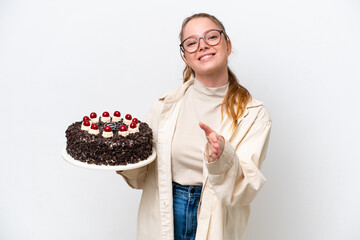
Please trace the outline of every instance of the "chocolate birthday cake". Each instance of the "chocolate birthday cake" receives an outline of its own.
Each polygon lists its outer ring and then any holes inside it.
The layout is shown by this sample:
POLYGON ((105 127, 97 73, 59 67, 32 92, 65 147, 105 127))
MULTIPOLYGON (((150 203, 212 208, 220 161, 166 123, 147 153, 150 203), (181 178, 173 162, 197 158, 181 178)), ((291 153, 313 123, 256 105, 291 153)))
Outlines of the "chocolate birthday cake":
POLYGON ((128 114, 123 119, 118 111, 115 111, 111 118, 108 112, 104 112, 101 117, 97 117, 97 114, 93 112, 88 116, 83 117, 83 121, 76 122, 70 125, 65 132, 67 141, 66 150, 69 155, 76 160, 90 164, 103 165, 125 165, 139 162, 148 158, 152 153, 152 131, 148 124, 137 119, 128 114))

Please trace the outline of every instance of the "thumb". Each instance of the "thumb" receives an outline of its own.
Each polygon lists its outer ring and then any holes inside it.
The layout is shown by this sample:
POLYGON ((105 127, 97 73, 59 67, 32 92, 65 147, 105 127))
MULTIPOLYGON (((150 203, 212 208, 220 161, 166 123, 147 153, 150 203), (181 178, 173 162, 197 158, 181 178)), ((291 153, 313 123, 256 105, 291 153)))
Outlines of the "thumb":
POLYGON ((215 131, 212 129, 207 125, 201 122, 199 122, 199 124, 200 128, 204 130, 206 136, 208 136, 213 132, 215 131))

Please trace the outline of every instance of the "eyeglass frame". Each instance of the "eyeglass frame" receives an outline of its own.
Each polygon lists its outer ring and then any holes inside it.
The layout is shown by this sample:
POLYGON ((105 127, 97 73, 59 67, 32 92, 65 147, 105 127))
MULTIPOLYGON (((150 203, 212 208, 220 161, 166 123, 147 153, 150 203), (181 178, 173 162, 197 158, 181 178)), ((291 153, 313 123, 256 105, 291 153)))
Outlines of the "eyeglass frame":
POLYGON ((205 43, 211 46, 215 46, 219 44, 221 42, 222 38, 221 39, 221 34, 224 34, 226 40, 227 38, 227 36, 224 30, 215 29, 211 29, 207 31, 201 36, 197 37, 191 36, 183 40, 179 45, 182 52, 193 53, 197 51, 199 49, 200 41, 201 37, 203 39, 205 43), (218 43, 213 45, 209 44, 205 39, 204 36, 208 33, 212 31, 216 31, 220 33, 220 39, 218 43), (198 45, 195 51, 192 52, 186 51, 183 45, 184 42, 190 38, 195 38, 197 41, 198 45))

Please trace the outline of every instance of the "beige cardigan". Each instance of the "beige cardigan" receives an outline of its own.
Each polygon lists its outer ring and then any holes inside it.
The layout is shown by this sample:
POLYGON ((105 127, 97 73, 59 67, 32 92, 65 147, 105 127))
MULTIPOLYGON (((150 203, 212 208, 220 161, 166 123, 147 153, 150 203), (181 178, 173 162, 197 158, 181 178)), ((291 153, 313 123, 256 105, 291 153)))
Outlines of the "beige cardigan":
MULTIPOLYGON (((215 130, 226 139, 225 148, 220 158, 212 163, 208 163, 204 153, 203 180, 203 187, 198 214, 198 226, 196 236, 196 240, 242 240, 244 237, 250 212, 250 204, 254 199, 266 180, 259 170, 265 157, 268 144, 271 125, 270 116, 261 102, 254 99, 247 105, 244 115, 239 119, 235 132, 231 131, 231 121, 226 114, 219 128, 215 130)), ((174 240, 173 233, 172 183, 171 170, 171 141, 174 131, 182 99, 186 90, 195 81, 189 80, 180 87, 155 101, 151 110, 146 120, 153 130, 154 134, 154 143, 157 153, 157 159, 147 166, 133 170, 124 171, 120 173, 131 187, 143 190, 138 216, 137 240, 174 240)))

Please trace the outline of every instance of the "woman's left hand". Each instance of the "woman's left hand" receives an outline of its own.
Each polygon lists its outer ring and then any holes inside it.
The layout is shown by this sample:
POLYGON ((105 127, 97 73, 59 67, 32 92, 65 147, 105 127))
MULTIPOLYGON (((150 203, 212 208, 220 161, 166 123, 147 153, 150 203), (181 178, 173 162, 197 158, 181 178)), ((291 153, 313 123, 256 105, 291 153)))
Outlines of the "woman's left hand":
POLYGON ((209 145, 207 155, 208 153, 209 158, 209 162, 213 162, 220 158, 221 155, 224 149, 225 143, 225 142, 224 138, 220 135, 218 135, 215 131, 205 124, 201 122, 199 124, 200 128, 204 130, 206 138, 207 138, 208 142, 209 145))

